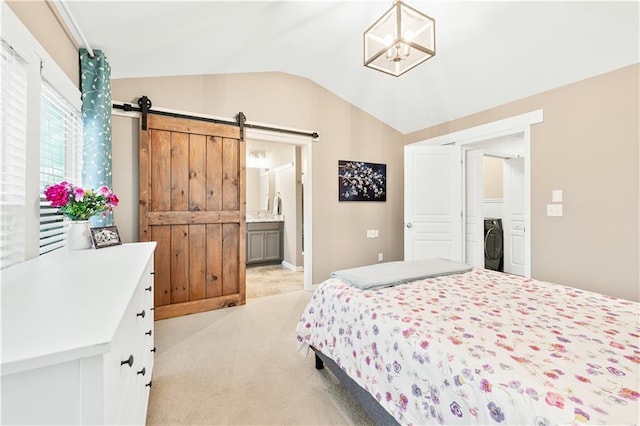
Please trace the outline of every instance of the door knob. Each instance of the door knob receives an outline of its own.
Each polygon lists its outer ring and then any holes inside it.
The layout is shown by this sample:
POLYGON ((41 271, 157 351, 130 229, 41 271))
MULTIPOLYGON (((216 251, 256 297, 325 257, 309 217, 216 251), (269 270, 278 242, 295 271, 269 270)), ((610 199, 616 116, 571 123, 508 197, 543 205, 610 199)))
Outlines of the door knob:
POLYGON ((411 227, 412 229, 412 223, 408 223, 407 222, 406 227, 410 229, 411 227))

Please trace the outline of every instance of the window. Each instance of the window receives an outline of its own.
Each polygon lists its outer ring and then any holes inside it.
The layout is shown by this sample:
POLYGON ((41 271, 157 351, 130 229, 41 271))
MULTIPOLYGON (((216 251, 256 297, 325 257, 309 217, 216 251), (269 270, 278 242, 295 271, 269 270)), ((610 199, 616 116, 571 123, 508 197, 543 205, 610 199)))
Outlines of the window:
MULTIPOLYGON (((40 195, 46 186, 65 180, 77 185, 81 185, 82 145, 82 120, 80 110, 75 107, 56 91, 46 80, 41 83, 40 134, 40 195)), ((57 209, 51 207, 42 195, 40 199, 40 236, 39 253, 43 254, 64 246, 63 216, 57 213, 57 209)))
POLYGON ((60 68, 8 6, 5 2, 0 2, 2 32, 1 37, 0 92, 0 208, 0 268, 5 268, 64 245, 61 218, 46 203, 42 203, 41 195, 45 185, 66 179, 80 186, 80 159, 82 134, 81 111, 81 94, 77 86, 60 68))
POLYGON ((27 100, 27 66, 23 59, 3 40, 1 46, 0 82, 2 80, 0 104, 0 134, 2 141, 0 148, 0 267, 1 269, 25 260, 25 207, 26 203, 25 194, 27 126, 26 122, 27 100))

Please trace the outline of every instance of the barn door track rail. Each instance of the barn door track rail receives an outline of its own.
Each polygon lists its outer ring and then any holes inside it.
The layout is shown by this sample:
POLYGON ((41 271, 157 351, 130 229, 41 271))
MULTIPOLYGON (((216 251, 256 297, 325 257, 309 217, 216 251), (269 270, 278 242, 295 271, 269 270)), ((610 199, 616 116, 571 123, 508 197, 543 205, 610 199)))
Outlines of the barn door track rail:
POLYGON ((240 139, 244 141, 244 129, 246 128, 273 131, 304 136, 308 136, 316 140, 320 135, 316 132, 307 132, 269 126, 247 123, 246 116, 243 112, 239 112, 234 116, 235 120, 228 120, 184 114, 160 110, 153 110, 151 101, 147 96, 143 95, 137 101, 138 107, 127 103, 117 104, 113 103, 112 108, 129 112, 133 111, 141 113, 142 126, 142 130, 147 130, 147 114, 153 114, 202 121, 220 124, 234 125, 240 127, 240 139))

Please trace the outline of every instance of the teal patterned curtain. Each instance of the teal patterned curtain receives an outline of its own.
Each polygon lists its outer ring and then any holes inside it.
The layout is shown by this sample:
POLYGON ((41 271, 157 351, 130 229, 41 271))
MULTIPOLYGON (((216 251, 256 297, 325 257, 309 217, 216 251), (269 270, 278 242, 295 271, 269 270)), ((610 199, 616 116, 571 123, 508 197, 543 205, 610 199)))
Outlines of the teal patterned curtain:
MULTIPOLYGON (((83 187, 96 189, 103 185, 107 185, 112 190, 112 162, 111 105, 110 66, 104 53, 100 50, 93 50, 94 58, 90 57, 86 48, 80 48, 80 73, 82 97, 83 131, 83 158, 82 183, 83 187)), ((91 219, 92 226, 105 226, 114 224, 112 214, 108 212, 106 218, 100 213, 91 219)))

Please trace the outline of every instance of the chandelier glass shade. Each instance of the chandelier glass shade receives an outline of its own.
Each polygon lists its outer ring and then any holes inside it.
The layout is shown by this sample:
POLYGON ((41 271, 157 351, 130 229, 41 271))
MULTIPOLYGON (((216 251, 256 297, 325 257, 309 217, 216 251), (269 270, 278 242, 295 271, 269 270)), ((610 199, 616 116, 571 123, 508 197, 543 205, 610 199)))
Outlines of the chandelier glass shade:
POLYGON ((435 20, 423 13, 405 4, 401 0, 397 0, 390 9, 385 12, 364 34, 364 66, 398 77, 422 63, 435 55, 435 20))

